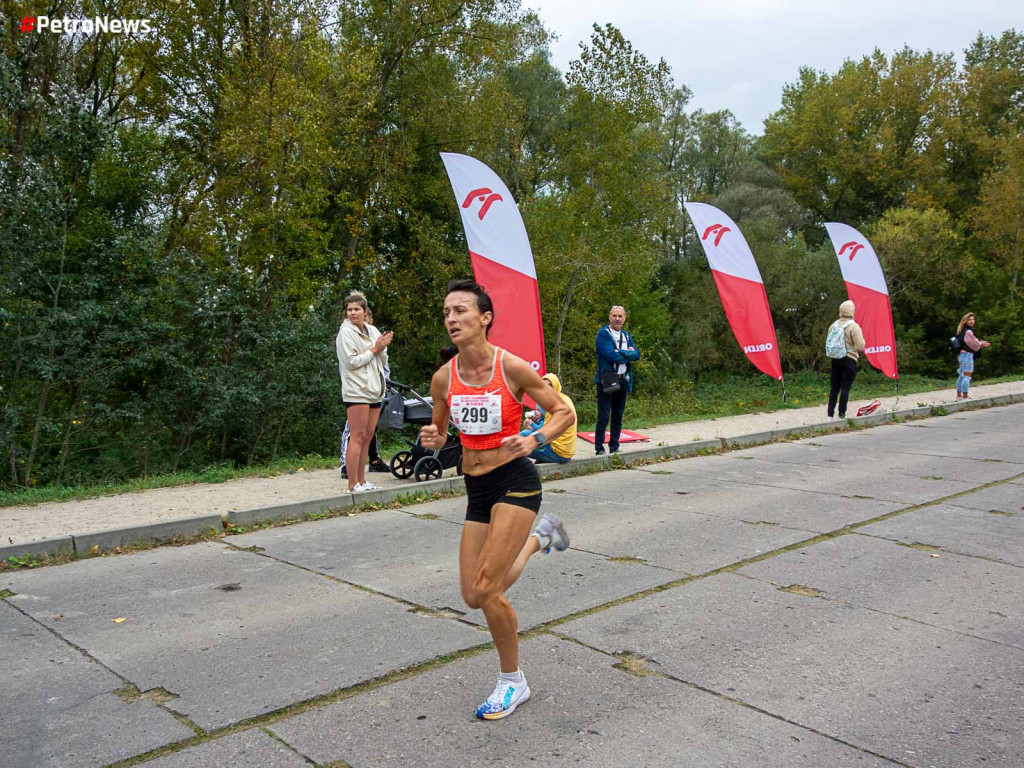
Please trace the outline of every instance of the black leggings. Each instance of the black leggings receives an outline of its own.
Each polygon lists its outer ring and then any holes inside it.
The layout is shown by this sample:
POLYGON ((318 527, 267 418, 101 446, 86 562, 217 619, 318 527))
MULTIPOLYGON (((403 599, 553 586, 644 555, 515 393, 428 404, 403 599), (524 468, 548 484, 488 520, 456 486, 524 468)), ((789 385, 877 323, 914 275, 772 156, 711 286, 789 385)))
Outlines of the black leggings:
POLYGON ((852 385, 857 374, 857 362, 848 356, 840 359, 831 359, 831 379, 827 413, 830 418, 834 416, 838 396, 838 412, 839 418, 845 418, 849 394, 852 385))

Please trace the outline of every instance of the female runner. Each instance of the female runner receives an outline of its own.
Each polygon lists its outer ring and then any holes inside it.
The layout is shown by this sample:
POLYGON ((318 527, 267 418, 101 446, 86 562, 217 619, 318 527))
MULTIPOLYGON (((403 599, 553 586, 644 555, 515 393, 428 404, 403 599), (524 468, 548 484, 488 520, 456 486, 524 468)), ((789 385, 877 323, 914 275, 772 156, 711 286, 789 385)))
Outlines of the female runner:
POLYGON ((533 450, 561 434, 574 420, 570 409, 525 361, 489 343, 486 337, 494 322, 493 303, 482 287, 470 280, 455 280, 447 286, 444 310, 446 328, 459 353, 432 376, 433 420, 421 430, 420 443, 434 451, 444 447, 449 414, 461 433, 467 502, 467 513, 460 546, 459 564, 462 596, 469 607, 482 609, 499 656, 500 672, 494 692, 476 709, 476 717, 493 721, 507 716, 530 697, 530 689, 519 666, 516 613, 504 594, 523 571, 529 557, 539 550, 564 550, 570 543, 562 523, 553 515, 542 515, 532 535, 530 530, 541 504, 541 481, 534 465, 526 458, 533 450), (542 430, 526 437, 520 436, 523 394, 528 394, 552 416, 542 430))

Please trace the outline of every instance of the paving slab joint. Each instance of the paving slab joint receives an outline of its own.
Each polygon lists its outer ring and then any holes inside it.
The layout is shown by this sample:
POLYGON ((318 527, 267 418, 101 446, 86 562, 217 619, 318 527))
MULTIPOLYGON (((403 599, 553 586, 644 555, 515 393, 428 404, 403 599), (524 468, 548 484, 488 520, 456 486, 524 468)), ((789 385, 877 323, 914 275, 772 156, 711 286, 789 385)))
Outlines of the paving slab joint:
MULTIPOLYGON (((315 764, 306 755, 269 728, 260 726, 259 730, 284 747, 290 752, 301 758, 304 763, 315 764)), ((351 768, 348 764, 340 760, 325 765, 325 768, 351 768)))
MULTIPOLYGON (((409 612, 422 616, 432 618, 460 620, 467 614, 463 612, 448 608, 433 609, 425 607, 409 607, 409 612)), ((478 625, 472 625, 475 627, 478 625)))
POLYGON ((632 651, 625 651, 613 654, 614 657, 619 659, 619 662, 613 665, 614 668, 636 677, 665 676, 662 672, 651 668, 651 664, 658 665, 658 662, 653 659, 632 651))
POLYGON ((128 683, 124 686, 114 691, 113 694, 126 703, 130 703, 142 700, 147 700, 159 705, 165 704, 179 697, 168 691, 162 687, 155 687, 142 692, 135 684, 128 683))
POLYGON ((778 588, 778 590, 784 592, 804 597, 818 598, 822 595, 821 591, 815 588, 799 584, 792 584, 778 588))

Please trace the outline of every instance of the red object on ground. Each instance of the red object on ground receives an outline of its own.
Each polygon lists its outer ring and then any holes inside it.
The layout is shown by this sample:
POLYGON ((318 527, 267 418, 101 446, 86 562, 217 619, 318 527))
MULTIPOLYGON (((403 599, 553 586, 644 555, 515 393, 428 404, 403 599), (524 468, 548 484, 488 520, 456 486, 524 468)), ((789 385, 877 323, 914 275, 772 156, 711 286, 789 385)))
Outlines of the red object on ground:
POLYGON ((875 400, 859 408, 857 412, 857 416, 864 416, 869 415, 874 412, 877 408, 881 406, 881 402, 879 400, 875 400))
MULTIPOLYGON (((650 438, 639 433, 623 429, 620 436, 620 444, 632 442, 649 442, 650 438)), ((586 432, 578 431, 577 437, 589 443, 595 443, 594 432, 586 432)))

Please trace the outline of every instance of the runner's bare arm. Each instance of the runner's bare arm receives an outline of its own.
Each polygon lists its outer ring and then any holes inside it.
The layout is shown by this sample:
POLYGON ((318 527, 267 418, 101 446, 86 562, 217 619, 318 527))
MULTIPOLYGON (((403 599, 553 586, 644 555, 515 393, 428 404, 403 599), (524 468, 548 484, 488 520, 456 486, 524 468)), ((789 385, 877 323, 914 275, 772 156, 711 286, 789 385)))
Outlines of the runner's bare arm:
POLYGON ((423 427, 419 439, 422 446, 430 450, 438 450, 444 447, 447 439, 447 430, 449 418, 449 408, 447 404, 447 393, 449 385, 449 368, 447 364, 436 371, 431 380, 431 395, 433 402, 432 423, 423 427))
MULTIPOLYGON (((506 352, 504 359, 505 374, 512 390, 519 396, 525 392, 550 414, 550 418, 540 431, 548 442, 559 436, 572 425, 574 416, 571 408, 541 378, 532 367, 520 358, 506 352)), ((538 441, 532 435, 527 437, 513 436, 505 439, 502 444, 517 456, 526 456, 538 447, 538 441)))

